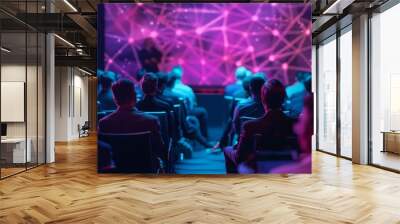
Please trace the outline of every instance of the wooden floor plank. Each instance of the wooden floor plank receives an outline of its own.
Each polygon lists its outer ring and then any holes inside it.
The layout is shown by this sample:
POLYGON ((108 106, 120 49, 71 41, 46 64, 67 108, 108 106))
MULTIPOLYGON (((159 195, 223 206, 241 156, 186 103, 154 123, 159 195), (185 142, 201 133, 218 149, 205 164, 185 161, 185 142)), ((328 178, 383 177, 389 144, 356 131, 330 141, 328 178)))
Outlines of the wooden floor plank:
POLYGON ((96 174, 96 140, 94 136, 65 144, 56 144, 56 163, 40 167, 0 181, 0 223, 400 223, 400 175, 368 166, 355 165, 348 161, 318 152, 313 154, 313 175, 295 175, 205 176, 156 176, 109 174, 96 174))

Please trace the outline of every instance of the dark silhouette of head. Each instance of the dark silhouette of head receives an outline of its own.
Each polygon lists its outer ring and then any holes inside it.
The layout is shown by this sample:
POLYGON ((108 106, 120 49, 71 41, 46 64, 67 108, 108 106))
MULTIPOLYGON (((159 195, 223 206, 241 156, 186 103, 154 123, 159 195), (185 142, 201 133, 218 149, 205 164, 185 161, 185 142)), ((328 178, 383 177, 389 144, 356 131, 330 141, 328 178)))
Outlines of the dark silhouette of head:
POLYGON ((113 80, 110 78, 105 76, 101 76, 99 79, 100 84, 102 88, 102 91, 107 91, 111 89, 112 84, 113 80))
POLYGON ((157 47, 156 46, 155 42, 153 38, 145 38, 143 41, 143 45, 144 49, 148 49, 147 50, 157 47))
POLYGON ((151 73, 148 73, 143 76, 141 83, 142 90, 145 95, 155 95, 157 94, 158 86, 158 79, 156 75, 151 73))
POLYGON ((118 81, 112 85, 112 89, 114 100, 114 101, 118 107, 128 108, 132 108, 135 106, 136 102, 136 94, 134 84, 133 82, 129 80, 124 79, 118 81))
POLYGON ((283 102, 285 98, 286 93, 285 92, 285 88, 281 82, 279 80, 275 79, 271 79, 264 84, 262 88, 261 99, 262 97, 262 102, 266 111, 271 110, 277 109, 281 109, 282 107, 283 102))
POLYGON ((250 90, 251 96, 255 99, 261 99, 261 90, 265 82, 265 78, 263 76, 259 75, 255 75, 251 78, 250 82, 249 87, 250 85, 250 90))

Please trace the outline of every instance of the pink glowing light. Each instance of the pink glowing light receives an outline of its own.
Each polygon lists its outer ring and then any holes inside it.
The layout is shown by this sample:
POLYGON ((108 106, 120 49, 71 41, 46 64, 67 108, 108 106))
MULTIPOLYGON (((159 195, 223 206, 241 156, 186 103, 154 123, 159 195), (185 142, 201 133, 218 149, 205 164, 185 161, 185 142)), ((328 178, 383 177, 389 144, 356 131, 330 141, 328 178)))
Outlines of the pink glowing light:
POLYGON ((259 19, 257 15, 253 15, 251 18, 252 21, 258 21, 258 19, 259 19))
POLYGON ((196 28, 195 33, 196 31, 196 34, 200 35, 201 34, 205 31, 201 28, 196 28))
POLYGON ((252 46, 248 46, 247 51, 252 52, 254 52, 254 47, 252 46))
POLYGON ((283 71, 284 70, 288 70, 288 64, 287 63, 283 63, 282 66, 283 71))
POLYGON ((158 32, 154 31, 153 30, 150 34, 150 37, 155 38, 159 37, 158 36, 158 32))
POLYGON ((181 36, 183 34, 182 30, 178 29, 177 31, 176 29, 176 34, 177 36, 181 36))
POLYGON ((280 34, 281 33, 277 30, 275 28, 272 32, 273 35, 275 36, 279 36, 280 34))
POLYGON ((275 61, 275 55, 270 55, 269 57, 269 61, 275 61))
POLYGON ((307 36, 311 34, 311 33, 310 29, 306 29, 305 32, 306 37, 307 36))
POLYGON ((133 43, 134 42, 134 38, 133 37, 129 37, 128 42, 129 43, 133 43))

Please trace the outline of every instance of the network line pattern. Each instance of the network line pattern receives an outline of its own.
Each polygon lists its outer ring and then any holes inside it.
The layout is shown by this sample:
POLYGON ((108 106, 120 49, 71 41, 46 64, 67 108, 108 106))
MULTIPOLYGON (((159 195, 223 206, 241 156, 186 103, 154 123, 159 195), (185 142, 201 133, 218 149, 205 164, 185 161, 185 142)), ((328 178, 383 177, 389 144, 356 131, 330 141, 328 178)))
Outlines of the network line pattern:
POLYGON ((161 71, 168 71, 175 65, 182 65, 185 74, 183 81, 192 85, 221 86, 234 82, 234 71, 239 66, 245 66, 253 72, 265 72, 269 78, 278 78, 286 84, 294 82, 296 72, 311 72, 311 5, 295 3, 144 3, 125 4, 104 4, 104 60, 105 70, 113 71, 126 78, 133 77, 141 67, 138 57, 138 53, 145 38, 153 38, 159 48, 163 53, 163 58, 160 64, 161 71))

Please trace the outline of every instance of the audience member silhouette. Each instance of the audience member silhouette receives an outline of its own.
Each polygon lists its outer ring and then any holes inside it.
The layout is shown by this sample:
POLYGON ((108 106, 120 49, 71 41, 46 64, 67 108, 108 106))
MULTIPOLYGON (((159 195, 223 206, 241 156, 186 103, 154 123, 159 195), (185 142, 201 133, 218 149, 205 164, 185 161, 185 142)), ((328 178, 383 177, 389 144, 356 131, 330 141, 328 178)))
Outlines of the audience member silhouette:
POLYGON ((311 151, 312 146, 313 124, 313 97, 311 93, 310 93, 305 96, 304 101, 304 107, 302 113, 300 114, 298 122, 295 124, 294 129, 295 133, 296 133, 300 148, 300 155, 298 160, 293 163, 281 166, 271 170, 271 173, 311 173, 312 160, 311 151))
POLYGON ((263 137, 263 142, 271 141, 271 144, 279 139, 284 139, 292 135, 292 120, 282 112, 282 105, 285 98, 285 89, 282 83, 275 79, 273 79, 268 81, 262 86, 261 99, 266 113, 260 118, 245 122, 242 127, 238 144, 234 147, 228 147, 224 148, 224 152, 227 172, 232 173, 237 172, 237 166, 242 163, 245 162, 254 168, 255 160, 255 154, 253 146, 254 144, 254 136, 260 133, 263 137))
POLYGON ((207 127, 208 114, 205 108, 197 106, 196 97, 191 87, 187 85, 182 82, 183 70, 184 69, 180 66, 176 66, 172 69, 171 74, 175 80, 174 86, 172 90, 172 91, 188 101, 188 115, 192 115, 196 117, 199 120, 201 133, 205 138, 208 138, 208 125, 207 127))
POLYGON ((285 104, 285 109, 289 112, 287 113, 290 117, 294 118, 297 118, 301 112, 303 108, 304 98, 305 97, 307 93, 306 84, 307 80, 311 80, 311 74, 306 72, 298 72, 296 75, 296 81, 295 83, 291 85, 286 87, 287 102, 285 104))
POLYGON ((143 40, 143 45, 142 49, 138 52, 138 56, 143 69, 147 72, 153 72, 155 73, 159 71, 159 65, 161 62, 163 56, 162 52, 158 49, 153 38, 147 38, 143 40))
POLYGON ((100 111, 115 110, 117 107, 115 103, 114 102, 113 96, 111 88, 113 81, 110 77, 104 76, 100 76, 98 80, 101 88, 99 91, 97 101, 99 102, 99 106, 98 110, 100 111))
POLYGON ((136 94, 133 81, 128 80, 120 80, 112 85, 112 91, 114 100, 117 107, 116 111, 105 117, 99 121, 98 130, 101 133, 105 133, 122 134, 149 131, 152 133, 152 138, 153 152, 159 157, 165 161, 167 158, 167 151, 162 139, 160 131, 160 125, 157 117, 151 116, 139 111, 135 108, 136 102, 136 94))
POLYGON ((245 91, 243 87, 243 81, 251 72, 244 67, 245 66, 241 66, 237 68, 235 72, 235 76, 236 80, 235 83, 230 84, 226 86, 224 92, 225 96, 232 96, 240 98, 245 98, 245 91))
POLYGON ((158 112, 162 111, 167 113, 167 117, 169 122, 168 126, 168 130, 170 134, 174 132, 172 123, 169 123, 174 120, 173 116, 170 112, 174 110, 173 109, 169 104, 157 98, 158 86, 158 80, 156 75, 149 73, 148 73, 143 76, 141 83, 142 90, 144 94, 144 98, 140 101, 138 102, 136 106, 140 111, 151 112, 158 112))
POLYGON ((250 85, 251 100, 247 101, 246 103, 238 104, 234 112, 233 119, 233 129, 236 134, 240 134, 241 123, 240 122, 240 117, 249 117, 258 118, 265 114, 263 103, 262 105, 261 98, 261 90, 265 82, 265 78, 262 76, 253 76, 250 81, 250 85))

